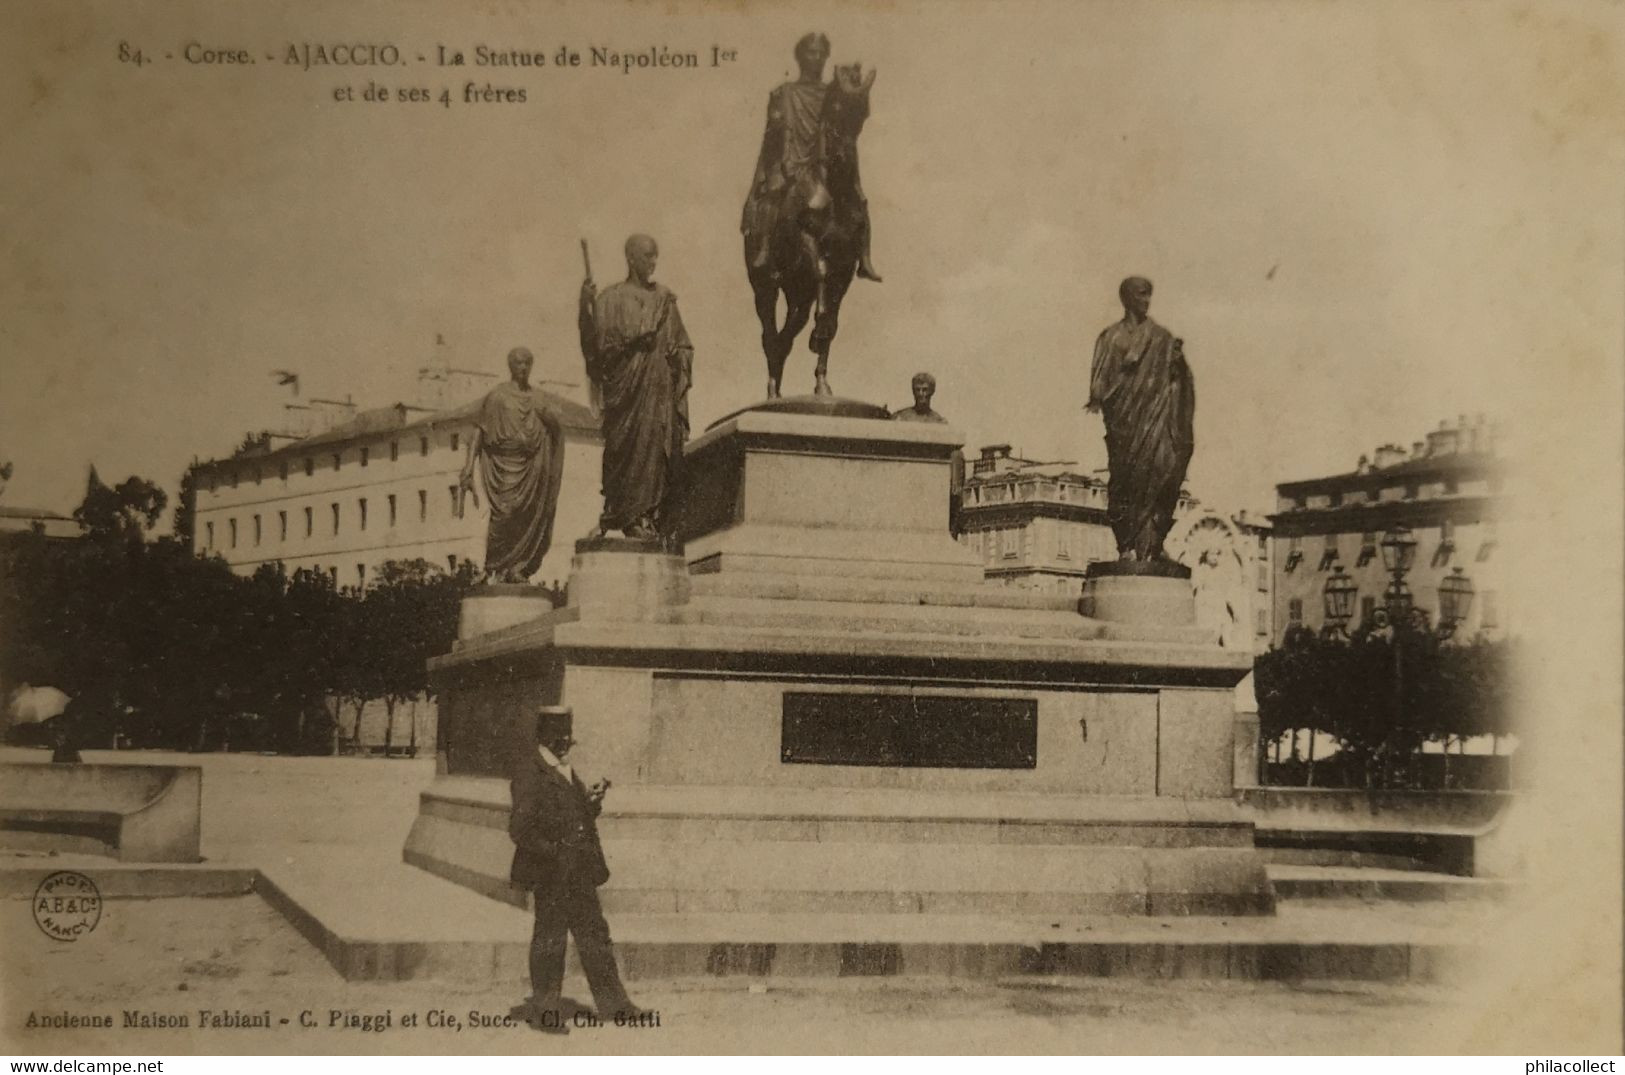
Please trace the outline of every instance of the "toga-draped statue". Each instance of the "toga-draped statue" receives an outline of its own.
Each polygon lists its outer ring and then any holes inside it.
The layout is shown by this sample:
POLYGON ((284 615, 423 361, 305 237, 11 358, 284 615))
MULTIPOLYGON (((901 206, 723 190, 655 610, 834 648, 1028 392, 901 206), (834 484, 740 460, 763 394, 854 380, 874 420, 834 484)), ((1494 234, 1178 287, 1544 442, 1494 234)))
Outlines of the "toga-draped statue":
POLYGON ((1102 331, 1094 348, 1087 408, 1103 413, 1109 468, 1107 513, 1122 560, 1168 561, 1163 548, 1193 449, 1194 383, 1179 340, 1148 316, 1153 284, 1144 278, 1130 276, 1119 288, 1125 318, 1102 331))
POLYGON ((489 392, 480 403, 459 484, 459 494, 472 488, 477 462, 482 464, 483 483, 490 511, 484 568, 488 579, 523 584, 536 572, 550 546, 563 467, 562 429, 557 419, 549 410, 543 393, 528 382, 535 359, 529 350, 520 346, 508 354, 510 380, 489 392))
POLYGON ((671 530, 669 499, 677 491, 688 428, 687 394, 692 381, 692 348, 671 290, 653 281, 659 247, 651 237, 635 234, 626 242, 627 279, 598 292, 590 278, 581 285, 579 316, 581 346, 588 376, 602 400, 603 461, 602 486, 604 505, 599 531, 619 530, 632 538, 659 539, 671 530))

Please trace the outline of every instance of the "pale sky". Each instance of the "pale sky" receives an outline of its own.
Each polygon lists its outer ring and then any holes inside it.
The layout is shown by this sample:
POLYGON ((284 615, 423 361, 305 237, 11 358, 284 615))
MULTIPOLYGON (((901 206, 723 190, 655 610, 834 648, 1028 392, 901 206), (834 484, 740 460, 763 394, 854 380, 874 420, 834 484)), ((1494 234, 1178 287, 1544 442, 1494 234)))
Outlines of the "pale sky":
MULTIPOLYGON (((760 398, 766 377, 736 230, 771 87, 792 73, 792 43, 809 28, 830 34, 834 60, 879 67, 861 153, 884 284, 854 283, 831 363, 837 393, 900 407, 918 368, 938 375, 937 408, 965 430, 970 446, 1008 440, 1029 457, 1104 465, 1099 419, 1082 413, 1092 339, 1120 314, 1115 286, 1131 272, 1155 281, 1152 315, 1185 339, 1199 391, 1191 490, 1218 508, 1271 508, 1274 482, 1343 470, 1380 441, 1412 442, 1444 418, 1483 410, 1524 428, 1543 386, 1600 373, 1615 344, 1573 326, 1620 323, 1619 46, 1598 5, 1555 16, 1548 6, 1278 3, 829 5, 742 16, 741 5, 307 4, 120 4, 6 4, 0 88, 0 366, 0 457, 16 463, 5 503, 72 510, 90 463, 111 480, 138 473, 173 487, 189 458, 228 453, 243 432, 272 423, 289 397, 268 371, 298 370, 305 394, 382 405, 410 395, 416 368, 440 360, 499 373, 510 346, 530 345, 541 377, 581 381, 572 317, 585 236, 600 284, 621 276, 620 242, 632 231, 653 233, 697 350, 691 408, 697 427, 760 398), (291 67, 280 62, 289 42, 394 41, 409 58, 436 47, 615 48, 738 49, 729 67, 658 71, 291 67), (335 104, 335 85, 451 88, 470 80, 527 87, 527 104, 335 104), (186 41, 249 48, 255 67, 191 67, 179 57, 186 41), (116 62, 120 40, 178 58, 139 69, 116 62)), ((787 392, 810 391, 812 358, 801 343, 789 362, 787 392)))

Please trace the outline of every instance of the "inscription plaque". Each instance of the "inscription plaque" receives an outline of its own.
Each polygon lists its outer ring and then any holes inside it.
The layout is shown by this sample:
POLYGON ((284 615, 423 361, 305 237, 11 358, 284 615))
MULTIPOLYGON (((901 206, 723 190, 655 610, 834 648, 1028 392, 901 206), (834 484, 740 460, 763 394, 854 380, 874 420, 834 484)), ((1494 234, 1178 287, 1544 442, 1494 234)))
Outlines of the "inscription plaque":
POLYGON ((884 694, 789 692, 784 695, 781 734, 781 761, 785 763, 903 767, 994 769, 1032 769, 1036 767, 1037 705, 1036 699, 884 694))

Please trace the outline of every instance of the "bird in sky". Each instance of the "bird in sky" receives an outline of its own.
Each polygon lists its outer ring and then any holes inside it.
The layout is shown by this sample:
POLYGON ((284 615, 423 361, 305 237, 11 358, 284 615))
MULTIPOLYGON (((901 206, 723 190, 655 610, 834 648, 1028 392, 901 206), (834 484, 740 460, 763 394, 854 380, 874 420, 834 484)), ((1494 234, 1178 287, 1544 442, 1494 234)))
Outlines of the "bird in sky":
POLYGON ((276 378, 278 386, 291 386, 294 395, 299 396, 299 375, 295 372, 280 369, 271 371, 271 375, 276 378))

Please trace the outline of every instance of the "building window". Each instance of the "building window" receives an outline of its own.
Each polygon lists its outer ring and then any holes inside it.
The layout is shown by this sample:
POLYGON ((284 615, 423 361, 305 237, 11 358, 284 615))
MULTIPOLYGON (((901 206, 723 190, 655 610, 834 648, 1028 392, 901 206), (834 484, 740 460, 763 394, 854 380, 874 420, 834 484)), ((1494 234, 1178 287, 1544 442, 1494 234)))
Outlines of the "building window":
POLYGON ((214 534, 214 523, 209 521, 206 525, 206 535, 205 548, 213 549, 215 541, 214 534))
POLYGON ((332 456, 333 469, 335 472, 339 470, 341 465, 341 453, 335 452, 332 456))
POLYGON ((315 464, 313 456, 304 458, 304 469, 306 476, 313 476, 315 464))
POLYGON ((1325 536, 1324 550, 1317 569, 1323 571, 1327 570, 1339 559, 1338 534, 1330 533, 1325 536))
POLYGON ((252 517, 253 525, 253 542, 255 546, 260 546, 262 539, 262 529, 261 516, 256 514, 252 517))
POLYGON ((1375 597, 1367 595, 1360 598, 1360 612, 1359 623, 1363 624, 1370 623, 1374 618, 1376 603, 1375 597))
POLYGON ((254 481, 256 485, 262 484, 263 468, 257 465, 254 467, 254 481))
POLYGON ((1419 487, 1417 483, 1413 482, 1407 482, 1404 487, 1404 497, 1407 499, 1416 499, 1419 493, 1419 487))
POLYGON ((1269 566, 1267 562, 1258 562, 1256 566, 1256 588, 1260 590, 1268 590, 1270 585, 1270 577, 1269 566))
POLYGON ((1255 629, 1257 634, 1265 636, 1268 632, 1268 628, 1267 613, 1265 609, 1260 608, 1256 610, 1255 621, 1255 629))
POLYGON ((1304 510, 1307 506, 1308 502, 1306 496, 1296 496, 1292 498, 1292 508, 1295 510, 1304 510))
POLYGON ((287 512, 284 510, 278 512, 279 522, 279 542, 285 542, 287 538, 287 512))
POLYGON ((366 498, 358 498, 358 510, 359 528, 364 531, 367 527, 368 515, 366 498))
POLYGON ((1303 603, 1301 598, 1293 598, 1289 600, 1288 611, 1288 618, 1290 623, 1297 624, 1302 622, 1303 603))
POLYGON ((336 564, 328 569, 329 575, 335 588, 338 584, 338 569, 336 564))
POLYGON ((1377 532, 1368 530, 1362 532, 1360 548, 1356 560, 1356 567, 1364 567, 1377 555, 1378 549, 1377 532))
POLYGON ((457 498, 458 488, 456 484, 448 486, 449 502, 451 514, 455 517, 457 505, 457 498))
POLYGON ((370 451, 368 446, 361 446, 360 453, 359 462, 361 466, 366 467, 369 463, 370 451))
POLYGON ((289 466, 287 460, 285 459, 279 462, 279 479, 283 481, 287 480, 289 476, 289 466))
POLYGON ((1455 545, 1455 523, 1451 520, 1443 520, 1440 526, 1440 543, 1436 550, 1432 559, 1433 568, 1439 568, 1447 565, 1454 551, 1455 545))
POLYGON ((1488 560, 1493 553, 1497 543, 1497 529, 1493 522, 1485 522, 1483 530, 1483 535, 1481 543, 1475 557, 1475 562, 1482 563, 1488 560))
POLYGON ((305 535, 308 538, 313 536, 313 507, 304 507, 305 535))
POLYGON ((229 544, 231 548, 237 548, 237 520, 234 518, 229 521, 229 544))
POLYGON ((335 536, 339 533, 340 523, 340 506, 336 501, 330 505, 332 528, 332 532, 335 536))
POLYGON ((387 496, 388 524, 390 527, 394 527, 397 519, 397 499, 395 494, 390 494, 387 496))
POLYGON ((429 452, 429 440, 427 436, 420 436, 420 455, 427 456, 429 452))
POLYGON ((229 476, 230 480, 230 484, 233 489, 238 488, 239 484, 239 476, 236 470, 232 470, 229 476))
POLYGON ((399 441, 391 441, 390 446, 390 459, 392 462, 398 460, 399 454, 399 441))
POLYGON ((1290 573, 1303 560, 1302 541, 1301 536, 1293 536, 1288 539, 1288 552, 1287 559, 1284 565, 1284 571, 1290 573))
POLYGON ((357 578, 357 583, 358 589, 365 588, 366 580, 366 568, 365 564, 356 564, 357 578))
POLYGON ((1499 626, 1499 596, 1497 591, 1487 590, 1480 595, 1480 627, 1484 629, 1495 628, 1499 626))
POLYGON ((460 436, 456 433, 452 433, 450 437, 450 447, 453 452, 459 450, 460 440, 460 436))
POLYGON ((419 510, 419 516, 421 522, 427 519, 427 503, 428 495, 426 490, 418 490, 419 510))
POLYGON ((1443 486, 1443 493, 1447 495, 1454 495, 1458 493, 1459 489, 1458 479, 1453 478, 1444 479, 1443 486))
POLYGON ((1343 501, 1343 493, 1340 491, 1334 491, 1329 496, 1328 507, 1338 507, 1342 505, 1343 501))
POLYGON ((457 569, 457 556, 454 554, 449 554, 447 557, 449 571, 455 573, 457 569))
POLYGON ((1366 498, 1368 502, 1376 502, 1380 501, 1381 495, 1381 488, 1373 486, 1366 491, 1366 498))

